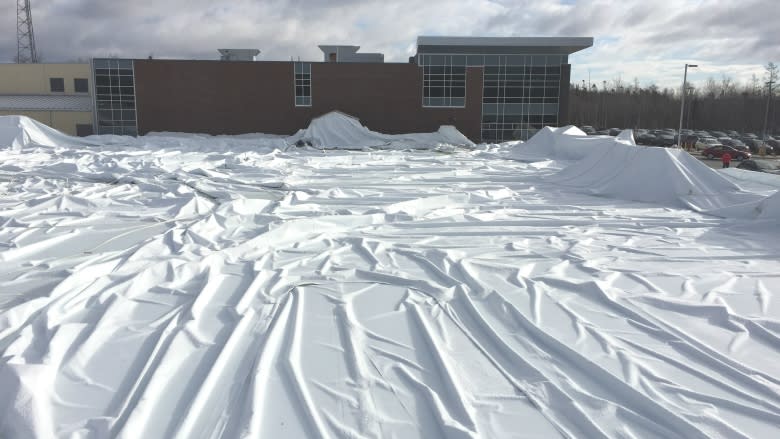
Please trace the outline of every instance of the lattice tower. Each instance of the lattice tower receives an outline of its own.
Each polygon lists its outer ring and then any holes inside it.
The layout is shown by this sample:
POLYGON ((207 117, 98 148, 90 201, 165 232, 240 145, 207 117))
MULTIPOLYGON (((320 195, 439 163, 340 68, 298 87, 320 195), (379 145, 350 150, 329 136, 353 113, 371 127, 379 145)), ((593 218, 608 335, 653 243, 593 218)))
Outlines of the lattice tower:
POLYGON ((17 0, 17 63, 38 63, 38 58, 35 43, 33 24, 31 14, 30 0, 17 0))

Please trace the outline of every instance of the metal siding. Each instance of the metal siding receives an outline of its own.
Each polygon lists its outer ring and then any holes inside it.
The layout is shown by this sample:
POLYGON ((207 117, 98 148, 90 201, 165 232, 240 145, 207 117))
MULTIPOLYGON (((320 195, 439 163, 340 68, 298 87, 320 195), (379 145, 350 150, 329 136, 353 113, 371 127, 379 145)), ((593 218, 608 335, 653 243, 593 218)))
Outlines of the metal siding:
POLYGON ((0 95, 0 110, 41 111, 70 111, 87 112, 92 111, 92 98, 87 94, 79 95, 0 95))

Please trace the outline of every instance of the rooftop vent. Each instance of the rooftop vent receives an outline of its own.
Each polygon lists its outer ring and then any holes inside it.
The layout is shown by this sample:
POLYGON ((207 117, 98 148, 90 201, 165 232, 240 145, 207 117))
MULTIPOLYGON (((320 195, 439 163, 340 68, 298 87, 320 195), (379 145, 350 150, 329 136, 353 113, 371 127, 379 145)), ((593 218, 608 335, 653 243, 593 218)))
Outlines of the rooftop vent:
POLYGON ((255 61, 255 57, 261 52, 257 49, 217 49, 221 55, 221 61, 255 61))
POLYGON ((324 52, 324 62, 347 63, 384 63, 384 55, 380 53, 357 53, 360 47, 361 46, 337 45, 320 45, 319 48, 324 52))

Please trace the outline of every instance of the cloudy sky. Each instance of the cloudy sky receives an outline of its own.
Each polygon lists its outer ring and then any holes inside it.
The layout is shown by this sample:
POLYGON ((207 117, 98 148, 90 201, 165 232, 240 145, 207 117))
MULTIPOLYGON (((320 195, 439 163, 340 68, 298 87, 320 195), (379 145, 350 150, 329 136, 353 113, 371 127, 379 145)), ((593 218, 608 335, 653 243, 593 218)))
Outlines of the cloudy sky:
MULTIPOLYGON (((147 57, 216 59, 216 48, 261 48, 260 60, 283 60, 291 57, 319 61, 322 56, 317 44, 359 44, 364 52, 383 52, 387 62, 404 62, 414 53, 417 35, 499 36, 594 36, 595 46, 569 57, 573 67, 572 82, 590 81, 599 84, 617 79, 633 84, 635 77, 643 87, 653 82, 661 87, 679 87, 685 62, 700 66, 689 73, 692 83, 700 85, 710 76, 719 80, 725 75, 744 84, 755 74, 762 79, 766 62, 780 62, 780 36, 778 29, 778 0, 512 0, 234 0, 228 3, 211 0, 31 0, 37 48, 47 62, 70 61, 93 56, 147 57)), ((16 53, 16 1, 0 1, 0 62, 11 62, 16 53)))

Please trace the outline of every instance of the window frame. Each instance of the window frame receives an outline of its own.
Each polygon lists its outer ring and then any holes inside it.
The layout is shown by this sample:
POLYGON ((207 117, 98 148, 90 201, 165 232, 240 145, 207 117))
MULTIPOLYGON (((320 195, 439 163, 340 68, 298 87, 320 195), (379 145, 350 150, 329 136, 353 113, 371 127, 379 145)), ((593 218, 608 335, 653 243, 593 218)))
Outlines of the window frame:
POLYGON ((64 93, 65 91, 65 82, 63 77, 50 77, 50 92, 53 93, 64 93), (61 90, 55 90, 55 83, 61 84, 61 90))
POLYGON ((526 140, 545 125, 555 125, 559 124, 561 66, 568 63, 566 55, 527 55, 499 54, 497 55, 485 55, 483 65, 482 121, 481 125, 482 141, 501 142, 516 139, 526 140))
POLYGON ((93 129, 96 134, 108 134, 138 136, 138 118, 134 82, 134 64, 132 60, 126 59, 93 59, 92 80, 95 85, 95 93, 93 97, 94 106, 94 118, 93 129), (133 85, 121 85, 123 78, 133 85))
POLYGON ((422 70, 422 108, 465 108, 467 103, 467 73, 466 58, 461 55, 435 55, 426 59, 426 63, 420 66, 422 70))
POLYGON ((312 107, 313 100, 312 95, 311 62, 294 62, 293 86, 294 96, 294 103, 295 107, 312 107))
POLYGON ((87 78, 73 78, 74 90, 75 93, 89 93, 89 79, 87 78), (83 84, 83 90, 80 90, 80 88, 78 84, 83 84))

